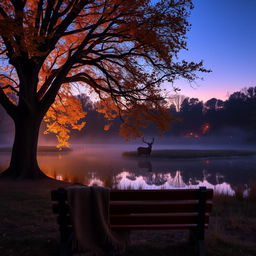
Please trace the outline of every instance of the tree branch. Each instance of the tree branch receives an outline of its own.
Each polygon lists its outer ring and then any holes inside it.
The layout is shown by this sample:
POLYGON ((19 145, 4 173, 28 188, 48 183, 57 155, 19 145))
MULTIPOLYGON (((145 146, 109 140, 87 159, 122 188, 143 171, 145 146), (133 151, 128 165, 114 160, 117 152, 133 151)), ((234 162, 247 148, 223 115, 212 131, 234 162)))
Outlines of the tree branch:
POLYGON ((6 95, 1 87, 0 88, 0 103, 11 117, 14 118, 15 118, 15 117, 17 106, 14 105, 9 99, 6 95))

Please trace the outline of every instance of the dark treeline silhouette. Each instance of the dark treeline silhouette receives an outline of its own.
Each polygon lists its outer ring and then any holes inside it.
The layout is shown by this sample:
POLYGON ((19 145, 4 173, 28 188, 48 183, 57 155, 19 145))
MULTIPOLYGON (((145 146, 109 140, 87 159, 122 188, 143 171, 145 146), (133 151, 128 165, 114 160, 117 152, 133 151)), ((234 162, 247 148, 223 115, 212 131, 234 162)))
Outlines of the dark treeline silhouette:
MULTIPOLYGON (((173 96, 169 102, 165 102, 162 104, 169 104, 169 110, 173 116, 179 119, 179 121, 171 123, 171 129, 165 133, 166 136, 185 137, 195 138, 212 136, 220 134, 227 136, 239 136, 238 130, 248 135, 244 138, 249 142, 256 141, 256 87, 249 87, 233 93, 229 97, 226 101, 214 98, 212 98, 205 102, 201 101, 197 98, 191 98, 181 95, 173 96)), ((111 122, 103 118, 103 114, 97 112, 95 105, 85 93, 77 96, 82 103, 84 110, 88 113, 85 118, 86 124, 85 128, 81 132, 71 131, 71 138, 76 139, 84 137, 89 139, 103 138, 113 138, 118 136, 121 119, 117 118, 111 122), (110 126, 110 129, 104 130, 105 125, 110 126)), ((13 126, 11 121, 7 117, 2 108, 0 108, 0 116, 1 120, 0 127, 0 138, 7 139, 7 134, 13 126)), ((150 124, 144 131, 145 135, 156 136, 158 132, 157 128, 150 124)), ((49 137, 53 138, 53 134, 49 137)))
MULTIPOLYGON (((201 101, 197 98, 191 98, 180 95, 173 96, 169 102, 167 100, 164 104, 169 104, 169 110, 173 116, 178 118, 179 121, 171 123, 171 129, 164 134, 168 136, 199 138, 200 137, 207 137, 221 134, 228 137, 240 136, 240 132, 246 135, 245 137, 248 141, 256 141, 256 136, 255 132, 256 126, 256 87, 249 87, 233 93, 229 97, 226 101, 221 100, 216 98, 212 98, 205 102, 201 101)), ((104 131, 104 126, 109 122, 104 119, 102 114, 98 113, 94 105, 90 100, 90 98, 84 95, 78 95, 79 99, 83 102, 84 109, 87 113, 86 122, 88 123, 81 134, 76 132, 75 137, 85 136, 89 138, 103 136, 113 137, 118 136, 118 128, 122 120, 118 118, 112 122, 111 127, 108 131, 104 131)), ((154 125, 150 124, 144 131, 146 135, 154 136, 157 135, 158 131, 154 125)))
POLYGON ((209 135, 216 134, 225 129, 235 128, 247 132, 251 134, 256 129, 256 87, 243 88, 241 91, 235 92, 229 96, 228 100, 224 101, 214 98, 211 99, 204 103, 196 98, 185 98, 182 103, 180 108, 180 112, 177 112, 175 107, 171 105, 170 110, 174 116, 178 117, 183 121, 173 125, 172 134, 181 136, 184 135, 193 136, 196 134, 205 136, 209 135))

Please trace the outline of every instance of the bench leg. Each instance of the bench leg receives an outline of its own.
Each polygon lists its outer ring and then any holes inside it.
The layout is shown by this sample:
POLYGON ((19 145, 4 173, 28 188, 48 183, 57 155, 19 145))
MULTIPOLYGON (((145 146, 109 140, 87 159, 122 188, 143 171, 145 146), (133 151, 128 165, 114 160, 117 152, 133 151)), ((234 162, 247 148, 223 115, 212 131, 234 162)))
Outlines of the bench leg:
POLYGON ((205 253, 205 246, 204 239, 200 238, 198 238, 198 232, 195 230, 190 230, 189 237, 189 241, 190 245, 194 247, 195 251, 195 255, 198 256, 203 256, 207 255, 205 253))
POLYGON ((196 239, 196 235, 194 230, 190 230, 189 233, 189 244, 194 246, 196 239))
POLYGON ((207 255, 205 253, 205 245, 204 240, 198 240, 196 246, 197 255, 199 256, 203 256, 207 255))
POLYGON ((64 236, 62 236, 60 244, 60 256, 72 256, 72 237, 69 233, 69 237, 68 235, 64 236))

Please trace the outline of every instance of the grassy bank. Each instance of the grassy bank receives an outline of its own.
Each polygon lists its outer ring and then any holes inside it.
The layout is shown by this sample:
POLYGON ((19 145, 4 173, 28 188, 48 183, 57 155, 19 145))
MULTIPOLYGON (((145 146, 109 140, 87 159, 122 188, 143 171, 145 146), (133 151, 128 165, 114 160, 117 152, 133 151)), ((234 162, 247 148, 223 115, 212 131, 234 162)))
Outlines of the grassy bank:
MULTIPOLYGON (((69 184, 58 181, 52 181, 20 182, 0 180, 0 256, 49 256, 58 255, 58 248, 59 238, 58 227, 56 221, 56 216, 52 214, 50 196, 50 191, 55 188, 62 186, 68 186, 69 184)), ((209 229, 206 234, 207 255, 213 256, 224 256, 228 255, 237 256, 251 256, 256 255, 256 197, 252 196, 248 199, 244 199, 238 194, 238 198, 232 198, 225 196, 216 196, 214 200, 214 206, 209 229)), ((132 242, 127 251, 126 256, 137 256, 146 255, 153 256, 158 255, 162 256, 173 255, 185 256, 192 255, 191 250, 187 243, 188 233, 181 231, 155 231, 149 232, 141 231, 133 232, 131 238, 132 242)))
MULTIPOLYGON (((189 150, 185 149, 176 149, 172 150, 153 150, 150 156, 152 158, 165 158, 170 159, 181 158, 195 158, 216 157, 226 157, 243 156, 247 156, 256 155, 256 151, 250 150, 231 150, 221 149, 215 150, 217 149, 210 150, 212 149, 206 149, 202 150, 196 149, 189 150)), ((140 157, 142 156, 138 156, 137 151, 131 151, 127 152, 123 152, 122 156, 127 157, 140 157)))
MULTIPOLYGON (((38 147, 37 151, 41 153, 45 153, 58 152, 69 152, 73 150, 70 148, 65 147, 60 150, 61 149, 56 148, 56 146, 38 146, 38 147)), ((3 152, 9 153, 13 150, 12 149, 11 147, 0 147, 0 152, 1 152, 5 153, 3 152)))

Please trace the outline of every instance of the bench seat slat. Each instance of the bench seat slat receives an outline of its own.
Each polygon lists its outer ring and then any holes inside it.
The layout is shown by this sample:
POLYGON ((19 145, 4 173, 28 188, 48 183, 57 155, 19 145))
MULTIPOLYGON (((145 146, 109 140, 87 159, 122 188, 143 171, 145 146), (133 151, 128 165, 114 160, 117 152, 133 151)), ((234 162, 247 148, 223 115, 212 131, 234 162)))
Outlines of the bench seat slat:
MULTIPOLYGON (((166 201, 160 202, 154 201, 145 201, 147 202, 139 201, 111 201, 110 204, 110 214, 118 214, 141 213, 165 213, 188 212, 196 212, 200 209, 197 201, 176 201, 178 202, 166 201)), ((52 205, 53 213, 57 213, 68 214, 69 212, 69 208, 68 204, 57 204, 57 203, 52 205)), ((212 201, 208 201, 206 205, 206 212, 211 212, 212 206, 212 201)))
MULTIPOLYGON (((111 229, 116 230, 131 230, 129 229, 136 230, 168 230, 172 229, 176 230, 181 229, 194 229, 198 226, 195 224, 176 224, 152 225, 144 225, 138 224, 140 225, 110 225, 111 229)), ((208 227, 208 224, 205 224, 205 229, 209 228, 208 227)))
MULTIPOLYGON (((176 201, 178 202, 172 201, 118 201, 111 201, 110 204, 110 213, 113 214, 118 214, 141 213, 164 213, 187 212, 198 212, 199 208, 199 206, 198 201, 176 201)), ((212 201, 208 201, 206 205, 206 212, 210 212, 212 207, 212 201)))
MULTIPOLYGON (((127 201, 136 200, 144 200, 142 201, 151 200, 149 201, 156 200, 160 200, 158 199, 165 200, 195 200, 199 198, 199 190, 197 189, 186 189, 182 190, 178 189, 173 189, 175 190, 111 190, 110 196, 110 200, 113 201, 122 201, 129 200, 127 201)), ((206 190, 207 199, 211 199, 213 195, 213 190, 209 189, 206 190)))
MULTIPOLYGON (((168 224, 196 224, 198 220, 198 214, 196 213, 176 213, 174 214, 142 214, 120 215, 110 215, 110 225, 114 225, 127 224, 131 225, 136 224, 141 224, 145 225, 154 224, 163 224, 161 225, 168 224)), ((65 225, 72 225, 71 216, 69 215, 61 215, 59 216, 58 217, 58 224, 65 225)), ((205 219, 205 223, 209 223, 209 214, 206 214, 205 219)))
MULTIPOLYGON (((134 200, 130 200, 128 201, 110 201, 110 205, 120 205, 120 206, 132 204, 135 205, 142 205, 140 204, 146 205, 150 205, 154 204, 159 205, 167 205, 165 204, 174 205, 192 204, 198 204, 199 201, 197 200, 161 200, 162 201, 156 200, 144 201, 134 200)), ((212 204, 212 201, 208 199, 207 204, 212 204)))
MULTIPOLYGON (((133 215, 111 215, 110 218, 110 224, 113 225, 119 225, 123 224, 128 225, 137 225, 142 224, 140 225, 161 224, 167 224, 165 225, 172 224, 197 224, 198 220, 198 215, 196 214, 192 214, 188 215, 182 214, 173 215, 167 214, 139 214, 135 215, 131 214, 133 215)), ((205 216, 205 223, 209 223, 209 216, 205 216)))

